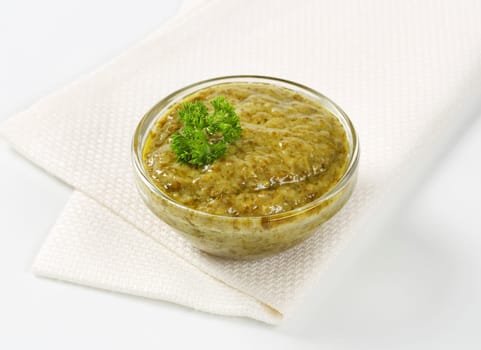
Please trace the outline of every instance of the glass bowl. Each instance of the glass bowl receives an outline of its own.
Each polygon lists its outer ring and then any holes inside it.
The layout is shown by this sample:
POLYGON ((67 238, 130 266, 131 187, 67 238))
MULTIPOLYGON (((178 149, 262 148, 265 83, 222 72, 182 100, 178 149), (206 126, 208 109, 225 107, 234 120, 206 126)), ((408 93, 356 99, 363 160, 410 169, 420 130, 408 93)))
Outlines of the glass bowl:
POLYGON ((262 257, 277 253, 292 247, 308 238, 325 222, 340 210, 349 198, 355 185, 359 158, 358 138, 355 129, 346 114, 331 100, 314 90, 296 83, 276 78, 259 76, 230 76, 206 80, 190 85, 175 92, 158 102, 141 120, 134 134, 132 146, 132 158, 137 187, 143 199, 152 212, 186 238, 197 248, 210 254, 227 258, 242 259, 249 259, 262 257), (214 85, 228 83, 247 83, 245 82, 271 84, 293 90, 302 95, 319 103, 337 117, 345 130, 349 146, 347 166, 341 178, 327 193, 309 203, 289 211, 265 216, 230 216, 216 215, 190 208, 175 201, 153 184, 143 165, 143 149, 150 131, 158 120, 174 105, 193 93, 214 85))

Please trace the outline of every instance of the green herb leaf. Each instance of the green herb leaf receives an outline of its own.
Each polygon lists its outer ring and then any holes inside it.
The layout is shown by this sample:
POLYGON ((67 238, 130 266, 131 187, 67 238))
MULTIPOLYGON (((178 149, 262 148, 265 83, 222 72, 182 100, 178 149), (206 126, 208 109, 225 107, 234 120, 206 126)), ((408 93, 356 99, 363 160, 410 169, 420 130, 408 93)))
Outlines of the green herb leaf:
POLYGON ((180 121, 184 124, 183 128, 172 135, 170 146, 172 150, 176 155, 178 161, 197 166, 201 166, 209 164, 222 157, 225 153, 229 144, 238 140, 242 132, 239 118, 236 113, 234 108, 224 97, 220 96, 211 101, 213 111, 210 115, 207 107, 202 101, 190 102, 183 104, 182 108, 177 111, 180 121))

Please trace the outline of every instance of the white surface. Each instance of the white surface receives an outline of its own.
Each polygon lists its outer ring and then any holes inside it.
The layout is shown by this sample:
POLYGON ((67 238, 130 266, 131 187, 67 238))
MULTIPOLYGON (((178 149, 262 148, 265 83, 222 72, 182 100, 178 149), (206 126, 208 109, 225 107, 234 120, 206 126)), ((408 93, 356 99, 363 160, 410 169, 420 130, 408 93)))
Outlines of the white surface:
MULTIPOLYGON (((0 240, 0 271, 3 278, 0 305, 0 348, 48 347, 53 348, 100 347, 131 348, 145 342, 145 348, 176 343, 193 346, 212 344, 219 347, 240 348, 252 345, 286 348, 317 348, 325 343, 341 348, 356 348, 415 347, 452 348, 453 344, 464 344, 463 348, 479 348, 481 343, 477 330, 481 317, 480 259, 478 252, 481 245, 476 217, 479 205, 480 186, 476 181, 481 170, 476 161, 480 147, 481 124, 478 122, 457 149, 438 170, 425 189, 399 220, 393 220, 385 237, 367 251, 361 261, 341 278, 335 275, 335 266, 321 281, 330 288, 315 287, 310 296, 315 302, 305 303, 292 321, 275 329, 255 322, 207 315, 169 304, 122 296, 35 278, 29 273, 32 259, 68 197, 69 190, 18 157, 3 144, 0 153, 0 240), (218 339, 212 340, 213 331, 218 339)), ((31 10, 32 18, 25 18, 30 4, 18 4, 18 8, 0 12, 2 43, 0 62, 2 71, 0 117, 5 118, 10 114, 27 106, 39 97, 115 55, 123 48, 157 26, 160 14, 174 13, 174 5, 135 2, 130 8, 117 8, 108 28, 103 28, 104 18, 111 10, 107 3, 100 8, 85 3, 81 9, 58 8, 62 3, 31 10), (82 41, 71 42, 74 37, 80 37, 82 41)))

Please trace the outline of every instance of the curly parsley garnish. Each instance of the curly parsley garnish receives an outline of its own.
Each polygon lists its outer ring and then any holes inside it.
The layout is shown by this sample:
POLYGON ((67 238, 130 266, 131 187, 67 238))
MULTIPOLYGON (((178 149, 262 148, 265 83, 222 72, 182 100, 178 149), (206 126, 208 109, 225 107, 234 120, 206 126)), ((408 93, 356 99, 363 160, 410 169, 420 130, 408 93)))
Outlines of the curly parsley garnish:
POLYGON ((178 161, 197 166, 201 166, 210 164, 224 155, 227 149, 228 144, 238 140, 242 132, 239 118, 236 113, 234 108, 224 97, 220 96, 210 102, 213 108, 213 112, 209 114, 207 106, 202 101, 190 102, 183 104, 182 108, 177 111, 180 121, 184 124, 183 128, 172 135, 170 146, 172 150, 176 155, 178 161))

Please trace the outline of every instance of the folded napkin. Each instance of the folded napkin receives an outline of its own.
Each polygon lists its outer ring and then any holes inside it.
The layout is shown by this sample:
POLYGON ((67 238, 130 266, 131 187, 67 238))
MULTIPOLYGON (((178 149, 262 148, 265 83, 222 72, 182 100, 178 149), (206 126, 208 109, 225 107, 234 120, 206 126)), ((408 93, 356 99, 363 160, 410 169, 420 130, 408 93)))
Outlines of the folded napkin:
POLYGON ((39 102, 1 125, 1 133, 17 151, 47 171, 72 185, 76 190, 39 254, 34 267, 37 274, 110 290, 167 300, 209 312, 250 317, 275 324, 289 311, 332 258, 358 230, 359 226, 403 179, 399 176, 406 168, 419 166, 418 153, 427 147, 437 135, 459 122, 457 116, 442 113, 481 62, 481 3, 477 1, 409 1, 397 2, 375 1, 214 1, 200 4, 102 68, 39 102), (255 261, 230 261, 209 256, 195 249, 149 211, 136 191, 130 161, 130 142, 136 125, 143 114, 160 99, 180 87, 207 78, 233 74, 255 74, 277 76, 305 84, 331 97, 350 115, 361 137, 361 162, 358 185, 350 201, 338 214, 307 241, 281 254, 255 261))

